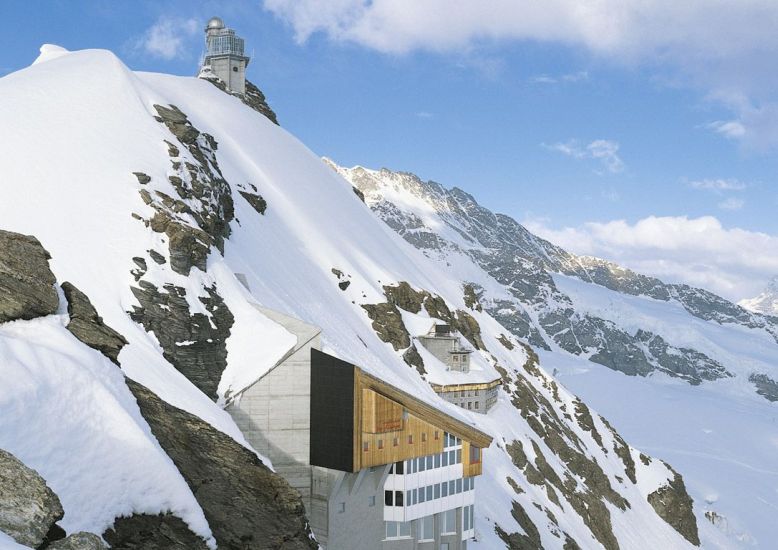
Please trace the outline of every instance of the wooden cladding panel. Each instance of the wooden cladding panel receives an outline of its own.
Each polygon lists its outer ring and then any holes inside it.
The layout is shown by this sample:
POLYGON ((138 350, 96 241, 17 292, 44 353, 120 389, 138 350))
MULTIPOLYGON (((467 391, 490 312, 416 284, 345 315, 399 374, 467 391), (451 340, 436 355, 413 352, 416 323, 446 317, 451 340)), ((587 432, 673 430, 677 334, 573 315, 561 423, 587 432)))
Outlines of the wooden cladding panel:
POLYGON ((463 477, 471 477, 481 475, 483 466, 483 449, 479 449, 478 460, 474 462, 471 462, 471 443, 464 441, 462 443, 462 453, 463 477))
POLYGON ((387 464, 412 458, 424 456, 442 452, 444 443, 444 431, 411 415, 404 422, 403 429, 379 434, 362 432, 360 446, 361 451, 359 463, 362 468, 387 464), (434 439, 436 430, 438 434, 438 440, 434 439), (367 452, 363 449, 367 443, 367 452), (396 438, 397 445, 393 444, 396 438))
POLYGON ((367 388, 362 388, 362 431, 373 434, 378 433, 392 432, 402 430, 403 426, 403 407, 398 403, 367 388))

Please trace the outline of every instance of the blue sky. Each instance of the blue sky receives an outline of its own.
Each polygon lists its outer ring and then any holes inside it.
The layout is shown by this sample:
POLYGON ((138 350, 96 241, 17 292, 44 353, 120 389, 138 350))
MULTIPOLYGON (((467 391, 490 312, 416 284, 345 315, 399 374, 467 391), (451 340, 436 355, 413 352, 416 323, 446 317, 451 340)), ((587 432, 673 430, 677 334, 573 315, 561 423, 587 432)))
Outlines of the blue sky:
POLYGON ((512 215, 538 232, 578 252, 597 254, 667 278, 704 285, 736 300, 756 292, 778 268, 778 185, 778 106, 771 60, 778 51, 778 11, 768 2, 744 0, 740 8, 710 9, 696 0, 676 12, 672 2, 615 3, 607 0, 585 14, 575 10, 576 1, 554 0, 542 14, 522 0, 492 2, 383 0, 183 2, 52 1, 40 2, 6 0, 0 4, 1 20, 14 22, 0 52, 0 75, 28 66, 42 43, 54 43, 70 49, 110 48, 132 69, 194 75, 202 46, 202 26, 209 16, 219 14, 245 38, 253 57, 247 76, 265 92, 281 123, 316 152, 343 164, 404 170, 468 191, 489 208, 512 215))

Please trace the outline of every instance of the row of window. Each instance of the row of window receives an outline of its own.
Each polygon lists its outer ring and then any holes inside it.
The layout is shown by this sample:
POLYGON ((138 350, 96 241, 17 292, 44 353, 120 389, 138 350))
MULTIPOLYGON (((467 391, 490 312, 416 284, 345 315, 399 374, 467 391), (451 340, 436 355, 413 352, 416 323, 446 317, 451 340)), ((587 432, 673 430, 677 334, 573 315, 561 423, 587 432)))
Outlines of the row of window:
POLYGON ((462 441, 461 439, 446 432, 444 434, 444 448, 453 447, 461 445, 462 441))
MULTIPOLYGON (((386 521, 386 539, 411 538, 412 526, 412 522, 408 522, 386 521)), ((434 516, 430 515, 422 518, 416 521, 417 527, 417 538, 419 542, 434 540, 435 536, 434 516)), ((440 528, 441 535, 449 535, 456 534, 457 530, 457 509, 452 509, 439 514, 440 528)), ((470 508, 469 517, 472 526, 472 506, 463 507, 463 526, 465 521, 464 511, 470 508)))
POLYGON ((385 490, 385 506, 410 506, 460 493, 467 491, 474 490, 475 478, 470 477, 468 478, 461 478, 406 491, 407 492, 399 491, 385 490))

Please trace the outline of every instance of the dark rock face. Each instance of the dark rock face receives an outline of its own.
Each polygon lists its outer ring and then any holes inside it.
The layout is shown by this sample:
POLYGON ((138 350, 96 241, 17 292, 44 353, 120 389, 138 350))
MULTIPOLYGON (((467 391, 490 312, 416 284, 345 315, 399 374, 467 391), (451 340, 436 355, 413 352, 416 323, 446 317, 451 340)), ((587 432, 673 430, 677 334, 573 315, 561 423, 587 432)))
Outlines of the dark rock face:
POLYGON ((265 96, 257 86, 247 80, 245 83, 245 94, 243 95, 232 93, 226 90, 226 85, 221 80, 214 76, 203 79, 211 83, 221 90, 240 99, 243 103, 264 116, 277 125, 279 124, 275 113, 268 104, 265 96))
POLYGON ((227 362, 226 340, 235 319, 214 286, 205 289, 209 297, 198 297, 212 317, 200 313, 190 314, 185 289, 167 283, 162 290, 142 279, 137 287, 130 288, 141 305, 134 308, 130 315, 133 320, 139 323, 149 332, 154 332, 163 350, 164 357, 197 387, 212 399, 216 401, 218 384, 227 362))
POLYGON ((419 374, 423 376, 426 374, 426 371, 423 360, 416 347, 415 344, 409 347, 403 354, 403 360, 410 366, 416 369, 419 374))
POLYGON ((205 541, 191 531, 183 520, 169 513, 160 515, 134 514, 129 517, 121 517, 116 519, 114 525, 103 533, 103 538, 109 543, 111 550, 206 550, 208 547, 205 541))
POLYGON ((133 172, 137 179, 140 184, 144 185, 150 182, 151 180, 150 176, 142 172, 133 172))
POLYGON ((70 318, 67 328, 75 337, 85 344, 100 352, 118 365, 118 356, 121 350, 128 342, 122 335, 104 324, 103 320, 98 314, 87 296, 68 281, 61 285, 68 303, 68 311, 70 318))
POLYGON ((0 531, 4 532, 20 544, 36 548, 43 542, 53 525, 63 517, 63 510, 58 497, 46 484, 45 480, 35 471, 25 465, 10 453, 0 450, 0 531))
POLYGON ((264 198, 257 194, 245 191, 238 191, 254 209, 258 214, 264 215, 267 207, 267 203, 264 198))
POLYGON ((58 297, 54 286, 56 279, 48 266, 49 254, 35 237, 0 230, 0 323, 20 319, 31 319, 55 313, 58 307, 58 297))
POLYGON ((158 190, 151 193, 145 189, 140 190, 143 201, 157 212, 147 223, 153 231, 167 234, 171 267, 180 274, 188 275, 193 266, 205 271, 207 256, 213 244, 222 253, 225 240, 230 234, 230 223, 234 217, 234 207, 231 189, 221 173, 215 154, 218 145, 213 137, 194 128, 185 114, 173 104, 167 107, 155 105, 158 114, 155 118, 169 129, 189 155, 182 155, 182 149, 168 141, 168 151, 176 174, 168 178, 179 196, 178 200, 158 190))
POLYGON ((674 479, 648 496, 648 500, 659 516, 663 519, 690 542, 696 546, 700 545, 698 529, 693 511, 693 501, 686 491, 682 476, 676 472, 674 479))
POLYGON ((142 413, 160 444, 176 465, 202 507, 219 548, 232 550, 277 549, 314 549, 318 546, 312 539, 307 523, 301 497, 284 479, 271 471, 250 451, 197 417, 167 404, 142 385, 126 380, 136 398, 142 413))
POLYGON ((754 373, 749 376, 749 381, 755 385, 757 393, 772 402, 778 401, 778 383, 767 375, 759 373, 754 373))
POLYGON ((392 344, 395 350, 405 349, 409 347, 411 343, 409 334, 403 322, 401 314, 394 304, 386 303, 381 303, 377 304, 363 304, 362 306, 366 311, 369 317, 373 321, 372 327, 382 341, 392 344))
POLYGON ((47 546, 45 550, 103 550, 107 549, 100 537, 92 533, 84 532, 79 532, 71 535, 64 539, 55 542, 47 546))
POLYGON ((521 505, 514 501, 512 503, 511 515, 526 534, 522 534, 517 532, 508 534, 498 525, 495 526, 496 532, 510 550, 542 550, 540 534, 537 528, 521 505))

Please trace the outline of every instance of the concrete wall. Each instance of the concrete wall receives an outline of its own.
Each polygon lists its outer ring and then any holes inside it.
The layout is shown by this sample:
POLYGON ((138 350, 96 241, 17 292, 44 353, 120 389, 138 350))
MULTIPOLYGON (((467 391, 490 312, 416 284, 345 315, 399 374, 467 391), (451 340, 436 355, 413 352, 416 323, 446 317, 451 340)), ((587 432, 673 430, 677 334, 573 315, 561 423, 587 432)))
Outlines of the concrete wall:
POLYGON ((245 94, 245 72, 246 64, 245 60, 234 56, 221 56, 219 57, 210 57, 210 63, 211 69, 214 74, 225 83, 230 91, 241 94, 245 94))

